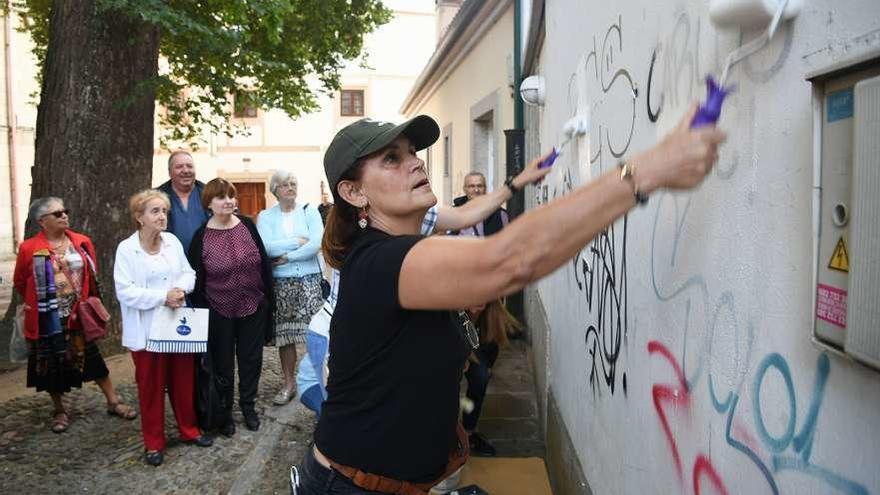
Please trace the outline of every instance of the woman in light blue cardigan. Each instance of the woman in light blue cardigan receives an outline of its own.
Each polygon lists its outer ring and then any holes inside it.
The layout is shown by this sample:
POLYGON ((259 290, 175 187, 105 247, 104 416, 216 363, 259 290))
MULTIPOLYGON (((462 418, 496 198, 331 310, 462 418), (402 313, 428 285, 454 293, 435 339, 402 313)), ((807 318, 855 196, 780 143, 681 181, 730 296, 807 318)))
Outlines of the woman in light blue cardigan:
POLYGON ((322 276, 318 255, 323 234, 323 224, 316 206, 297 202, 297 180, 294 174, 288 171, 280 170, 274 173, 270 181, 270 190, 278 200, 278 204, 259 213, 257 221, 257 227, 268 254, 273 260, 274 289, 277 301, 275 315, 275 339, 273 344, 278 347, 284 380, 284 384, 273 399, 274 404, 283 405, 296 395, 296 343, 303 343, 310 319, 322 306, 321 282, 322 276))

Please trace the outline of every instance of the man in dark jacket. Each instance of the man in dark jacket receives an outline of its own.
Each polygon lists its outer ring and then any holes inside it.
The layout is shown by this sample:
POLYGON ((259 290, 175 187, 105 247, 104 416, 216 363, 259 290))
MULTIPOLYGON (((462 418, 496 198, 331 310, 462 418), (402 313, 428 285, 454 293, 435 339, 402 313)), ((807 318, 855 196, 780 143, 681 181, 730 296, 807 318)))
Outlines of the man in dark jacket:
POLYGON ((189 152, 179 149, 171 154, 168 161, 168 168, 170 180, 157 187, 169 196, 171 207, 168 213, 167 230, 172 233, 180 240, 185 252, 188 251, 193 235, 208 218, 208 213, 202 206, 201 195, 205 184, 196 180, 193 158, 189 152))
MULTIPOLYGON (((509 221, 508 213, 505 209, 500 207, 483 220, 472 227, 470 227, 454 233, 458 235, 489 236, 501 230, 509 221)), ((486 180, 482 173, 478 172, 469 172, 464 179, 464 188, 465 195, 453 199, 453 206, 458 207, 479 196, 486 194, 486 180)))

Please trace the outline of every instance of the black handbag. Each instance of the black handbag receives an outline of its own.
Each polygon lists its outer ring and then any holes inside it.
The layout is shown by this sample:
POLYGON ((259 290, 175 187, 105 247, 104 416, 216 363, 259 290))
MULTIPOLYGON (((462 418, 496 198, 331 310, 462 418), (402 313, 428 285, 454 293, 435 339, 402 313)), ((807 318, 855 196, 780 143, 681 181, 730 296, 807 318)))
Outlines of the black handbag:
POLYGON ((214 430, 225 425, 228 419, 228 410, 220 393, 217 381, 223 379, 215 376, 212 360, 209 353, 204 353, 197 357, 196 376, 196 410, 199 427, 204 431, 214 430))

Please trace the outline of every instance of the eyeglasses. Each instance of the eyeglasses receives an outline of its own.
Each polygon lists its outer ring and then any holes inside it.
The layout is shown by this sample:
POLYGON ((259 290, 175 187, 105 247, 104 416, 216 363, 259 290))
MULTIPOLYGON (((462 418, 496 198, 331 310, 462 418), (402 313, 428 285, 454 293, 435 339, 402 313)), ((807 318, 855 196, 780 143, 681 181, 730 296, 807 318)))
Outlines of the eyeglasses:
POLYGON ((70 211, 69 209, 64 209, 56 211, 55 211, 44 214, 41 218, 50 215, 60 219, 62 216, 69 215, 70 211))
POLYGON ((286 187, 292 189, 298 188, 297 187, 298 184, 295 182, 288 182, 286 183, 282 183, 277 186, 280 187, 286 187))
POLYGON ((459 324, 462 329, 462 332, 467 342, 474 351, 480 347, 479 333, 466 311, 458 310, 457 315, 459 319, 459 324))

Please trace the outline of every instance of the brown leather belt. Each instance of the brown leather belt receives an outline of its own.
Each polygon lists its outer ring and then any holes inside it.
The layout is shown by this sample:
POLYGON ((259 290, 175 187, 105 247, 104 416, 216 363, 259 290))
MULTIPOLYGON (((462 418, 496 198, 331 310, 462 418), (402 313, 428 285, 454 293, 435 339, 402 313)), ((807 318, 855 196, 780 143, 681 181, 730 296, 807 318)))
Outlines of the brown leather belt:
POLYGON ((469 449, 468 436, 460 422, 456 429, 459 445, 457 449, 450 453, 449 458, 444 474, 434 482, 426 483, 413 483, 364 472, 359 469, 339 464, 330 459, 326 458, 334 470, 348 478, 358 487, 370 491, 396 495, 426 495, 431 488, 448 477, 465 464, 469 456, 469 449))

